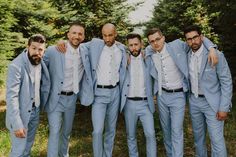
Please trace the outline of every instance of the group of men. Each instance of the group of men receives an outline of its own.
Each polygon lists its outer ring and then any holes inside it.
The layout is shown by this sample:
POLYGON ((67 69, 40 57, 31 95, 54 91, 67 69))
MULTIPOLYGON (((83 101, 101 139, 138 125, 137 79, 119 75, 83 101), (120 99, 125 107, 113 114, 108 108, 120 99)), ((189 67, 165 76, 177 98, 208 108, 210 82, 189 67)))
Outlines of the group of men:
POLYGON ((39 112, 40 108, 47 112, 49 125, 49 133, 47 157, 69 157, 69 139, 71 134, 77 99, 78 97, 82 105, 92 105, 93 145, 93 157, 112 157, 116 126, 119 111, 124 113, 129 151, 129 157, 139 157, 136 136, 136 130, 137 120, 141 121, 146 139, 146 157, 157 157, 157 149, 153 116, 155 110, 154 101, 154 94, 157 99, 157 106, 164 137, 164 143, 167 157, 183 157, 183 125, 186 100, 188 96, 194 136, 194 141, 197 157, 207 157, 206 138, 206 127, 210 136, 211 144, 211 153, 213 157, 227 157, 223 130, 224 122, 231 106, 232 88, 232 81, 230 71, 223 53, 218 51, 213 43, 203 36, 198 26, 190 26, 185 29, 186 42, 179 40, 166 43, 165 37, 158 28, 150 29, 147 34, 149 44, 143 52, 141 35, 134 33, 127 34, 127 48, 115 39, 117 35, 115 26, 109 22, 102 27, 102 39, 94 38, 90 42, 83 43, 85 36, 85 27, 79 23, 72 23, 67 34, 68 40, 47 48, 44 55, 46 38, 39 34, 33 35, 28 42, 28 46, 9 66, 7 82, 7 102, 6 125, 10 131, 12 147, 10 157, 24 157, 29 156, 39 121, 39 112))

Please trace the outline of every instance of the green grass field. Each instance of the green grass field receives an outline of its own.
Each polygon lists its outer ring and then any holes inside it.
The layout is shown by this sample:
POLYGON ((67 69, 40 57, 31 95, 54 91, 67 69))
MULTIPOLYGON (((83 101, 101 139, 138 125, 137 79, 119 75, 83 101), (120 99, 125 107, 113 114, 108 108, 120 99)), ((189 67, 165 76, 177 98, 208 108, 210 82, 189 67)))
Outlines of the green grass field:
MULTIPOLYGON (((70 157, 92 157, 92 132, 91 113, 90 115, 91 107, 82 107, 78 105, 76 114, 71 138, 70 143, 70 157)), ((41 119, 36 138, 34 145, 32 149, 32 157, 46 157, 47 146, 48 128, 46 113, 41 113, 41 119)), ((225 138, 227 146, 228 156, 231 157, 236 157, 236 108, 234 105, 231 113, 225 123, 225 138)), ((126 140, 126 136, 124 124, 124 118, 122 114, 118 118, 117 130, 113 154, 114 157, 128 157, 128 149, 126 140)), ((187 106, 186 110, 184 126, 184 157, 194 157, 193 139, 192 130, 187 106)), ((1 111, 0 114, 0 156, 3 157, 8 156, 10 148, 10 141, 8 131, 5 127, 5 112, 1 111)), ((165 151, 163 143, 163 139, 158 117, 158 113, 155 113, 155 126, 157 142, 158 152, 158 157, 165 157, 165 151)), ((145 150, 145 139, 142 128, 141 124, 139 122, 137 136, 138 141, 138 145, 140 157, 146 157, 145 150)), ((208 149, 210 155, 210 149, 209 138, 208 141, 208 149)), ((236 96, 234 96, 233 104, 236 104, 236 96)))

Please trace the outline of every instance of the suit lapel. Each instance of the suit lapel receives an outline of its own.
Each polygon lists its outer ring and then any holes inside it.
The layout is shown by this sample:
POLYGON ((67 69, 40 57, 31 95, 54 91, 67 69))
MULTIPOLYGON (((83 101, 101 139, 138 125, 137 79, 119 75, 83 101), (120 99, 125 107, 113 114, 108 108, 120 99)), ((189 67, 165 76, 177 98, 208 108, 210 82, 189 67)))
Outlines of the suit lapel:
MULTIPOLYGON (((60 52, 56 52, 60 54, 61 63, 63 64, 61 64, 62 68, 61 66, 62 71, 62 75, 63 73, 64 74, 65 62, 65 54, 64 54, 60 52)), ((66 53, 68 53, 67 51, 66 53)), ((64 75, 63 75, 63 76, 64 76, 64 75)))
POLYGON ((98 44, 98 48, 97 49, 96 54, 92 54, 95 55, 97 55, 96 59, 97 58, 95 61, 95 64, 93 64, 97 67, 94 69, 97 69, 100 58, 101 55, 104 47, 105 45, 103 40, 102 43, 103 44, 98 44))
POLYGON ((30 79, 32 85, 32 79, 30 75, 30 70, 29 63, 30 65, 27 54, 25 53, 27 53, 27 49, 25 49, 21 55, 22 55, 25 67, 25 68, 30 79))
POLYGON ((204 70, 207 63, 208 57, 208 53, 206 49, 205 48, 204 46, 203 50, 202 54, 203 53, 201 65, 200 72, 200 78, 201 78, 204 70))

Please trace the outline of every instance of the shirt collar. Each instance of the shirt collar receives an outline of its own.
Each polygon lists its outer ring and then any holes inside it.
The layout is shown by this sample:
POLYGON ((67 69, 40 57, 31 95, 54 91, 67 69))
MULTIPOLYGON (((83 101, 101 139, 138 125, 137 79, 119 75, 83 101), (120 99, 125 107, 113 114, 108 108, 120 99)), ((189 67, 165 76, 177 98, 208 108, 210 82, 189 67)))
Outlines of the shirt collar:
POLYGON ((73 54, 74 51, 78 52, 79 48, 79 47, 75 49, 75 48, 71 46, 70 42, 68 40, 67 44, 68 52, 72 54, 73 54))
POLYGON ((201 44, 201 47, 195 52, 192 51, 192 56, 194 56, 194 55, 198 57, 200 57, 202 53, 203 49, 203 44, 201 44))

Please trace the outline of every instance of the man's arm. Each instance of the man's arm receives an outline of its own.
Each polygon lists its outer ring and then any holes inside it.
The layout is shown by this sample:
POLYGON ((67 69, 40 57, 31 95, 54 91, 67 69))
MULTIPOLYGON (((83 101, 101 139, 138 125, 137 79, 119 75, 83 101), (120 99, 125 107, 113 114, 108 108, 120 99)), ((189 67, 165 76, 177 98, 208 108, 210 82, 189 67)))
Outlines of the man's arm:
POLYGON ((21 83, 21 70, 17 65, 11 64, 8 68, 7 88, 6 98, 7 102, 7 110, 8 114, 7 115, 10 121, 10 124, 15 133, 16 136, 19 137, 25 137, 25 129, 20 115, 19 102, 19 95, 21 83))
POLYGON ((60 52, 62 53, 66 53, 67 48, 66 41, 64 40, 59 40, 56 45, 56 49, 60 52))
POLYGON ((220 106, 219 110, 217 114, 217 119, 220 120, 225 120, 227 117, 227 112, 229 112, 229 110, 232 104, 231 102, 232 96, 232 79, 229 67, 227 62, 225 58, 223 53, 220 52, 219 55, 219 62, 216 68, 217 75, 219 79, 220 83, 221 95, 220 102, 220 106))
POLYGON ((211 65, 213 68, 218 62, 218 58, 216 50, 217 46, 211 42, 208 38, 204 37, 203 38, 203 43, 205 47, 209 50, 208 58, 208 62, 212 64, 211 65))

